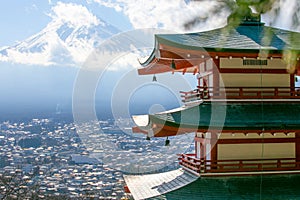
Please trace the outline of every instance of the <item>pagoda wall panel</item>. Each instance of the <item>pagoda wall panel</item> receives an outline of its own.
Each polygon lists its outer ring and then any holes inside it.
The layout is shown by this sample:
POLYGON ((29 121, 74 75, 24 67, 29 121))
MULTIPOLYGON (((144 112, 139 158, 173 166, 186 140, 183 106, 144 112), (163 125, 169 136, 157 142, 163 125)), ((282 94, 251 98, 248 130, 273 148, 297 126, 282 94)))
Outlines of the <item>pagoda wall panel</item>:
POLYGON ((227 160, 252 159, 260 159, 265 158, 263 159, 274 158, 295 158, 295 143, 272 143, 264 144, 260 143, 262 144, 219 144, 218 147, 218 160, 227 160))
POLYGON ((280 138, 295 138, 295 133, 289 133, 287 136, 285 133, 281 133, 277 132, 274 134, 268 133, 264 133, 260 134, 254 133, 249 132, 246 136, 244 133, 236 133, 232 134, 228 133, 224 133, 220 134, 219 138, 217 139, 256 139, 273 138, 273 139, 280 138))
MULTIPOLYGON (((286 65, 282 59, 267 59, 267 65, 243 65, 243 59, 241 58, 231 58, 233 59, 225 58, 220 58, 220 68, 227 69, 286 69, 286 65)), ((251 58, 246 58, 246 60, 252 60, 254 61, 258 59, 255 59, 251 58)), ((264 60, 263 58, 262 60, 264 60)))
POLYGON ((236 73, 224 73, 220 75, 220 78, 223 82, 225 87, 290 87, 290 75, 288 74, 258 74, 252 73, 254 74, 236 73))

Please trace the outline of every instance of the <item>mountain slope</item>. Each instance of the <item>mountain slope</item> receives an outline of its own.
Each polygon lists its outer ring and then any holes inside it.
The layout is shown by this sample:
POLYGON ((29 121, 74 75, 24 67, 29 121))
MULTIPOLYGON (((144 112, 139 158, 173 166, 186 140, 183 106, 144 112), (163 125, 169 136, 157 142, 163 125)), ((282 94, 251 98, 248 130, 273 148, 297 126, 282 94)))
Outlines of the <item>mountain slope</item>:
POLYGON ((99 45, 102 41, 119 32, 121 32, 118 29, 108 24, 104 20, 97 19, 96 23, 87 23, 75 24, 70 21, 60 20, 52 20, 42 31, 15 45, 10 47, 0 47, 0 61, 33 65, 63 65, 74 66, 79 65, 84 62, 84 61, 92 50, 99 45))

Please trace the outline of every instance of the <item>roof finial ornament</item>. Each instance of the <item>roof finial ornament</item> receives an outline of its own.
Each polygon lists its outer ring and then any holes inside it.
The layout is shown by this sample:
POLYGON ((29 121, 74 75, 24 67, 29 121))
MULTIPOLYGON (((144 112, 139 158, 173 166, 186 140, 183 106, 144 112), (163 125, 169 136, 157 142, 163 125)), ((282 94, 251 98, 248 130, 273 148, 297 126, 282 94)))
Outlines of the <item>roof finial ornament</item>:
POLYGON ((252 24, 261 24, 260 21, 260 14, 254 13, 252 11, 250 7, 251 5, 255 3, 250 1, 244 0, 236 0, 236 5, 232 12, 228 17, 227 20, 228 24, 234 26, 252 24))

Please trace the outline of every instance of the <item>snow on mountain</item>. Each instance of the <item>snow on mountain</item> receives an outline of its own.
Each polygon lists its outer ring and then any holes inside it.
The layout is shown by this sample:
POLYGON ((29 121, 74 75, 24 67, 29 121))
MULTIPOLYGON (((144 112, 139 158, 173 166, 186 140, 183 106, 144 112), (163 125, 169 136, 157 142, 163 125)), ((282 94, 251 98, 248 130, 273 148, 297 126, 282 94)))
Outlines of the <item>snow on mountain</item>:
POLYGON ((60 65, 77 66, 83 63, 92 50, 99 45, 102 41, 119 32, 121 32, 118 29, 108 24, 104 21, 98 18, 91 13, 83 6, 75 4, 70 4, 59 3, 52 9, 52 13, 48 16, 53 17, 50 23, 42 30, 38 33, 20 42, 13 46, 0 48, 0 61, 15 63, 34 65, 41 65, 45 66, 54 65, 60 65))

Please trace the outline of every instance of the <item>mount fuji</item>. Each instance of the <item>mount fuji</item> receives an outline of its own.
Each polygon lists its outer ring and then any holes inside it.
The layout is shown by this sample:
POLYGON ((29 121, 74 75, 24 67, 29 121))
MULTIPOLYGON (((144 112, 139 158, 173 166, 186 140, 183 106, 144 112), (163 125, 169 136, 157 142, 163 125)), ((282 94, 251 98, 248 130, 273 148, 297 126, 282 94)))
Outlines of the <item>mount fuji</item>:
POLYGON ((55 65, 72 66, 77 66, 83 63, 92 50, 100 44, 106 39, 115 34, 121 32, 117 28, 107 23, 103 20, 95 17, 93 22, 80 23, 58 19, 53 20, 42 30, 36 34, 10 47, 0 47, 0 61, 21 64, 45 66, 55 65))
MULTIPOLYGON (((34 117, 41 116, 45 117, 45 113, 54 113, 58 103, 65 112, 71 113, 73 87, 80 67, 91 52, 104 41, 115 34, 121 32, 117 28, 111 25, 89 12, 85 7, 73 4, 68 4, 58 3, 59 10, 54 8, 53 13, 49 16, 53 19, 39 32, 20 42, 8 47, 0 47, 0 92, 1 96, 0 101, 0 111, 2 114, 1 120, 14 119, 28 117, 34 117), (70 9, 66 13, 66 7, 70 9)), ((109 102, 109 99, 105 99, 104 102, 109 102)))
MULTIPOLYGON (((41 31, 14 45, 7 47, 0 47, 0 92, 1 96, 0 101, 0 120, 19 120, 43 117, 50 117, 57 114, 57 106, 59 105, 61 115, 66 114, 72 118, 72 113, 73 93, 81 67, 91 52, 112 36, 121 32, 119 29, 113 26, 96 16, 84 6, 73 3, 64 3, 58 2, 53 8, 48 16, 52 19, 41 31)), ((116 85, 123 76, 127 69, 117 63, 117 70, 108 70, 98 83, 95 93, 95 109, 99 118, 105 119, 114 117, 111 110, 111 104, 112 94, 116 85)), ((83 92, 82 99, 78 103, 85 105, 85 97, 83 92)), ((138 112, 140 107, 145 110, 148 106, 140 106, 138 108, 134 107, 134 111, 138 112)), ((131 40, 125 38, 128 46, 133 47, 129 44, 131 40)), ((148 96, 141 100, 144 105, 148 96)), ((143 34, 137 38, 132 39, 144 39, 143 34)), ((115 101, 123 101, 122 96, 115 101)), ((86 80, 83 84, 88 84, 90 80, 86 80)), ((166 98, 169 105, 170 103, 170 98, 166 98)))

